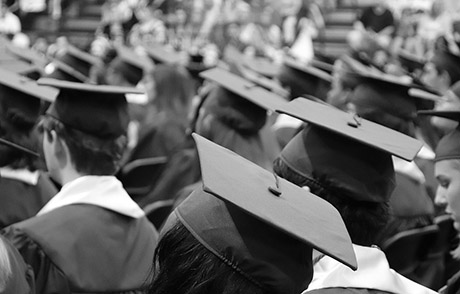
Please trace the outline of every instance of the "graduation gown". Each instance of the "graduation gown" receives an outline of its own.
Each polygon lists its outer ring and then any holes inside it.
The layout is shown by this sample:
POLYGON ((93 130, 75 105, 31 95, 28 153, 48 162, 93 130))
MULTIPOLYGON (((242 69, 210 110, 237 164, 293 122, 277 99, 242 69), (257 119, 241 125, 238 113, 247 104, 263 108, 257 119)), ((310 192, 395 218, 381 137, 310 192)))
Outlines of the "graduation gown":
MULTIPOLYGON (((4 286, 0 284, 0 294, 30 294, 35 293, 34 282, 34 278, 32 269, 25 263, 22 257, 13 245, 10 244, 4 237, 0 236, 0 255, 4 254, 8 257, 8 261, 10 269, 7 282, 4 286)), ((0 262, 0 276, 5 273, 5 268, 2 268, 2 262, 0 262)), ((4 258, 0 256, 0 261, 4 258)))
POLYGON ((152 265, 154 249, 157 241, 157 233, 140 209, 122 189, 121 183, 112 177, 93 177, 80 178, 64 186, 59 194, 48 203, 36 217, 13 225, 3 230, 4 236, 11 241, 35 272, 36 293, 145 293, 152 265), (98 178, 105 178, 106 181, 98 182, 98 178), (98 192, 105 195, 97 197, 98 192))
POLYGON ((12 224, 29 218, 36 215, 39 210, 58 192, 56 188, 45 174, 37 172, 32 172, 25 170, 12 170, 0 169, 0 229, 8 226, 12 224))
POLYGON ((384 253, 378 247, 368 247, 353 245, 358 263, 358 269, 354 271, 335 260, 327 256, 325 256, 314 265, 314 274, 313 279, 308 288, 302 294, 324 294, 347 293, 351 294, 366 293, 378 294, 382 293, 403 294, 413 293, 422 294, 434 294, 435 292, 404 277, 390 268, 384 253))

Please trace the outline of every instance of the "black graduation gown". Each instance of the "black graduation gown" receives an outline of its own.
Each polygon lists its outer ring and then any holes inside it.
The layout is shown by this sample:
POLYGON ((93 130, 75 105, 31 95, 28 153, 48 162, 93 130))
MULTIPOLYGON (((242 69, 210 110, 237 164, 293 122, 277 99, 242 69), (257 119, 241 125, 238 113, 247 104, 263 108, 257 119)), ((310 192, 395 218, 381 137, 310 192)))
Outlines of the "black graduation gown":
POLYGON ((140 293, 145 293, 152 267, 153 255, 157 240, 157 233, 150 222, 144 217, 137 219, 125 216, 98 206, 83 204, 75 204, 62 207, 41 215, 13 225, 3 230, 3 235, 11 241, 34 271, 36 288, 37 293, 140 293))
POLYGON ((0 177, 0 229, 8 226, 12 224, 29 218, 36 215, 41 208, 58 192, 56 188, 45 174, 40 174, 37 185, 32 185, 18 180, 0 177))
MULTIPOLYGON (((9 241, 4 238, 5 237, 0 236, 0 247, 4 247, 6 255, 7 254, 11 271, 7 283, 2 287, 0 284, 0 294, 30 294, 35 293, 34 282, 34 277, 32 269, 26 264, 20 254, 9 241)), ((4 269, 0 267, 0 271, 3 271, 4 269)))

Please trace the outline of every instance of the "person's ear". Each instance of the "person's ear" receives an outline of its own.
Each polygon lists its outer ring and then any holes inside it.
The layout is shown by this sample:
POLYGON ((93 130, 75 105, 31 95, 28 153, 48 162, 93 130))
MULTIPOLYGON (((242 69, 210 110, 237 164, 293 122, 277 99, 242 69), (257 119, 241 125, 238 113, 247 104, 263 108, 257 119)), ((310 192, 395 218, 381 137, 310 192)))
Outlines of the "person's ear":
POLYGON ((70 155, 69 150, 67 145, 57 134, 55 130, 50 130, 52 131, 46 132, 45 139, 46 140, 47 140, 51 147, 53 154, 57 159, 59 163, 59 167, 62 168, 68 164, 70 157, 70 155))

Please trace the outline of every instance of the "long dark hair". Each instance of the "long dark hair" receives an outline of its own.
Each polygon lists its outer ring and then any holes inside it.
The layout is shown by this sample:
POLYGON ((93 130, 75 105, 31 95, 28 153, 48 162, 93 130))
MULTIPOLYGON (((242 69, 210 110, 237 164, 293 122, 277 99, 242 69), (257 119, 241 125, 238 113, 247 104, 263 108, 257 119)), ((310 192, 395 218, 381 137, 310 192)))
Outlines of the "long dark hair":
POLYGON ((389 205, 387 202, 379 203, 368 202, 352 200, 343 195, 339 195, 339 192, 334 193, 315 184, 316 183, 325 183, 325 180, 314 176, 309 179, 299 174, 290 168, 280 157, 274 160, 273 169, 276 174, 299 186, 308 186, 311 192, 332 204, 338 210, 342 217, 353 243, 362 246, 370 246, 376 243, 378 236, 385 227, 389 218, 389 205))
POLYGON ((266 294, 264 291, 225 264, 197 241, 187 229, 179 222, 178 222, 162 237, 155 251, 154 258, 154 264, 155 268, 153 273, 154 277, 148 294, 234 294, 238 293, 243 294, 266 294))

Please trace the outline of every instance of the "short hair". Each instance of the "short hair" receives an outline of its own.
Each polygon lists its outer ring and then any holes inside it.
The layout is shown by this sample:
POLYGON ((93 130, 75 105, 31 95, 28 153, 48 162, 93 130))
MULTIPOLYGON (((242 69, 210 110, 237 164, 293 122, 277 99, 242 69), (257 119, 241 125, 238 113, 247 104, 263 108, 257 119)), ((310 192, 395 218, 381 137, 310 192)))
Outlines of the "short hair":
POLYGON ((286 165, 279 156, 274 162, 273 169, 276 174, 301 187, 308 186, 312 193, 327 201, 337 209, 343 219, 352 241, 354 245, 369 246, 375 244, 380 233, 386 226, 389 219, 389 203, 385 202, 381 203, 358 201, 349 198, 343 195, 338 195, 324 188, 329 185, 323 183, 323 179, 318 179, 313 175, 311 180, 299 174, 286 165))
POLYGON ((154 254, 154 278, 150 286, 149 294, 156 294, 182 293, 193 294, 213 294, 217 293, 226 294, 240 293, 241 294, 264 294, 268 293, 223 262, 206 248, 187 230, 183 224, 177 222, 160 240, 154 254))
MULTIPOLYGON (((39 162, 35 156, 18 150, 5 145, 0 145, 0 167, 7 166, 16 169, 22 169, 24 168, 33 171, 38 170, 39 162)), ((20 130, 10 126, 10 124, 6 123, 3 118, 0 118, 0 137, 19 145, 27 148, 33 151, 37 151, 39 147, 39 143, 38 134, 32 129, 20 130)))
POLYGON ((70 155, 76 170, 80 173, 91 175, 114 175, 118 170, 119 166, 119 162, 127 145, 127 136, 124 134, 116 138, 102 139, 97 137, 66 126, 58 120, 50 116, 44 116, 40 124, 40 129, 47 132, 54 130, 60 139, 65 141, 69 149, 70 155))

